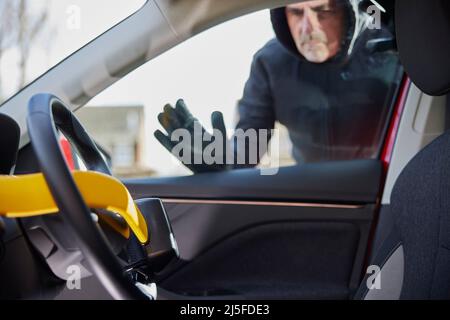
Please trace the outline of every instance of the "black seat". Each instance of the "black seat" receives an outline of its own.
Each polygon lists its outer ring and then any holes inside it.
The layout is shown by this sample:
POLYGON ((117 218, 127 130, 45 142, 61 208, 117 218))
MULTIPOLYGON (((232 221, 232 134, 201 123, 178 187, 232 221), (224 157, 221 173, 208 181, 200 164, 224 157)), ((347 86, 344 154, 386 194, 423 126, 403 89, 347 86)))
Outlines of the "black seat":
MULTIPOLYGON (((446 132, 417 154, 407 165, 399 176, 392 192, 390 213, 394 219, 394 225, 391 232, 375 254, 371 264, 380 267, 380 288, 368 289, 367 283, 368 277, 364 278, 355 298, 364 299, 450 299, 450 132, 446 132)), ((396 20, 397 40, 400 57, 406 71, 414 83, 424 92, 430 95, 443 95, 450 92, 450 0, 396 0, 396 20)))
POLYGON ((5 114, 0 113, 0 128, 2 129, 2 133, 0 136, 0 175, 10 175, 15 164, 19 145, 20 135, 20 129, 18 123, 9 116, 5 114))

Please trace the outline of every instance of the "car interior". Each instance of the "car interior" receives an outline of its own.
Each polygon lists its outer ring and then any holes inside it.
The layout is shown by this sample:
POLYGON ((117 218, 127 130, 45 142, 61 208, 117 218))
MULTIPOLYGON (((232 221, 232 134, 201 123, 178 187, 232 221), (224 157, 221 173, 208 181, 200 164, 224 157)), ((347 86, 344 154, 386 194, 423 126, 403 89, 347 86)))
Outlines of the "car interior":
POLYGON ((264 176, 255 168, 177 177, 117 179, 113 177, 107 159, 78 119, 76 111, 99 92, 141 65, 186 39, 224 21, 258 10, 284 5, 290 1, 249 0, 226 4, 218 1, 170 1, 156 0, 147 2, 140 10, 69 57, 6 102, 0 111, 0 299, 141 299, 164 300, 319 299, 350 300, 450 299, 450 132, 450 65, 450 2, 442 0, 409 0, 379 1, 395 12, 396 47, 405 72, 385 134, 385 144, 379 158, 304 164, 280 168, 276 175, 264 176), (87 171, 70 171, 59 143, 62 132, 85 164, 87 171), (72 265, 80 269, 81 289, 72 290, 69 285, 72 265), (110 48, 109 52, 98 53, 101 46, 110 48))

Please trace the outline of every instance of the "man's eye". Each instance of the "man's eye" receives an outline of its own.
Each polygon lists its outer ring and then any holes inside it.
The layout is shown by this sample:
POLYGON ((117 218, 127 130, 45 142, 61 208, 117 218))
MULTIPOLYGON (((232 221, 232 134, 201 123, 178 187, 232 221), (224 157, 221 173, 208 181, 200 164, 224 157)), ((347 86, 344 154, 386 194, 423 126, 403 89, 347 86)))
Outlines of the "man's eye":
POLYGON ((292 15, 299 17, 303 17, 304 11, 302 10, 292 10, 290 11, 292 15))
POLYGON ((316 12, 319 19, 324 19, 333 16, 335 14, 335 10, 331 9, 322 9, 314 11, 316 12))

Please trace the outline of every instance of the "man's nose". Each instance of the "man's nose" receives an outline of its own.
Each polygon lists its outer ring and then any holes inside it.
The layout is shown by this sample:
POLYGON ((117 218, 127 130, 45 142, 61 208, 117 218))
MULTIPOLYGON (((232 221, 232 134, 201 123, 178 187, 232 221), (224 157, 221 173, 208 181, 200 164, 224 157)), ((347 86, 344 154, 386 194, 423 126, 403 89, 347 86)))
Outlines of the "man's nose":
POLYGON ((309 34, 317 27, 318 23, 317 15, 311 8, 307 7, 305 7, 304 12, 304 16, 302 22, 302 29, 303 33, 308 34, 309 34))

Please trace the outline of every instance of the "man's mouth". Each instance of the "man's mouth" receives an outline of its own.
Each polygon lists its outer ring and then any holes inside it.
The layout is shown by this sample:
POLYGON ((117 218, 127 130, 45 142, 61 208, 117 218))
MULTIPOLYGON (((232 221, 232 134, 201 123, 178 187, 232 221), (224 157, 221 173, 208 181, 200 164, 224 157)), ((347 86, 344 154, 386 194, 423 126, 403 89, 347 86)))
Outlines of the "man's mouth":
POLYGON ((306 41, 301 45, 312 47, 316 47, 321 45, 325 45, 326 47, 326 43, 322 42, 324 41, 319 40, 315 39, 317 40, 312 40, 306 41))
POLYGON ((328 48, 327 44, 319 40, 313 40, 302 43, 300 48, 299 49, 300 53, 302 53, 307 60, 311 62, 319 63, 323 62, 328 58, 329 54, 328 48))
POLYGON ((296 43, 299 51, 308 61, 316 63, 320 63, 326 61, 329 55, 328 42, 327 37, 325 33, 319 30, 315 30, 310 33, 301 33, 297 39, 296 43))

